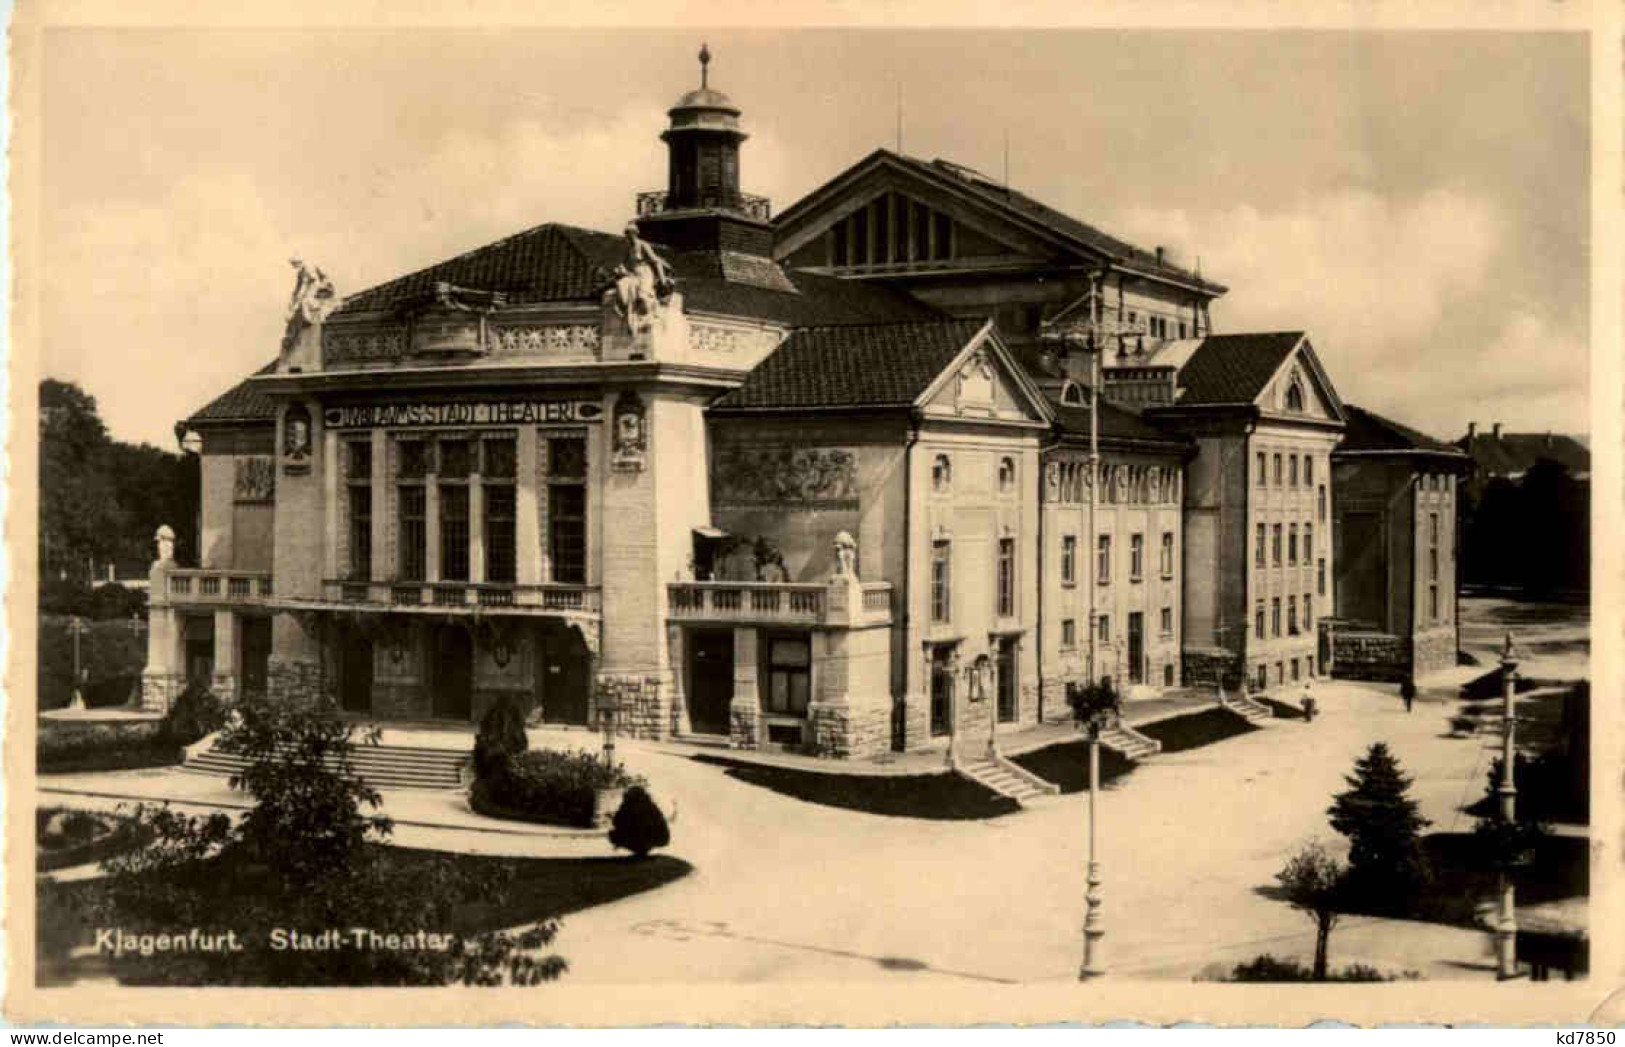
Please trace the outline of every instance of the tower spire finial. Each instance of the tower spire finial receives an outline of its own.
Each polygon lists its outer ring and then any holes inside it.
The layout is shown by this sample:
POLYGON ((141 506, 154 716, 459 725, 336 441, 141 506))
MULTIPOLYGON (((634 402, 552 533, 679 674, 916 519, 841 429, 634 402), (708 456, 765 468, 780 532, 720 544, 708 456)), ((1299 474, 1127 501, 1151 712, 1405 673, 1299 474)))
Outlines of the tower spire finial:
POLYGON ((704 89, 708 87, 708 68, 711 58, 711 54, 706 43, 702 42, 702 46, 699 53, 699 59, 701 66, 701 88, 704 89))

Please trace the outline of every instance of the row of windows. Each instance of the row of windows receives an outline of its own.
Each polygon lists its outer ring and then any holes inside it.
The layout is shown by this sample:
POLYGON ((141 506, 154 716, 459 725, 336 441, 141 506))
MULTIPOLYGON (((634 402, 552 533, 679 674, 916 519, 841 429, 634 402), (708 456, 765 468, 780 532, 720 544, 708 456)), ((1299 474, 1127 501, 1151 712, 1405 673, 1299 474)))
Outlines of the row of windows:
POLYGON ((1316 459, 1313 455, 1275 452, 1271 456, 1260 450, 1255 456, 1255 484, 1260 487, 1275 486, 1310 487, 1315 485, 1316 459))
MULTIPOLYGON (((938 454, 933 461, 932 476, 932 490, 939 494, 948 492, 952 488, 953 468, 951 458, 945 454, 938 454)), ((1017 468, 1014 458, 1006 456, 999 459, 996 481, 1000 494, 1009 494, 1015 492, 1017 485, 1017 468)))
MULTIPOLYGON (((1311 594, 1306 592, 1302 597, 1302 629, 1300 630, 1298 613, 1299 605, 1297 596, 1286 597, 1286 635, 1295 635, 1313 630, 1313 608, 1311 594)), ((1282 637, 1282 600, 1278 597, 1270 599, 1268 624, 1270 637, 1282 637)), ((1264 599, 1259 599, 1255 605, 1254 638, 1262 640, 1266 635, 1266 608, 1264 599)))
MULTIPOLYGON (((1076 619, 1068 618, 1061 621, 1061 648, 1072 648, 1076 646, 1076 619)), ((1098 642, 1110 644, 1112 637, 1110 614, 1099 614, 1097 618, 1096 634, 1098 642)), ((1173 609, 1165 605, 1160 611, 1160 632, 1163 637, 1172 637, 1174 630, 1173 609)))
MULTIPOLYGON (((946 623, 952 618, 952 542, 947 540, 933 541, 931 571, 931 618, 933 622, 946 623)), ((1016 552, 1014 538, 1005 537, 998 540, 995 576, 995 608, 997 616, 1007 618, 1016 616, 1016 552)))
MULTIPOLYGON (((1061 547, 1061 583, 1066 586, 1076 585, 1077 540, 1075 535, 1063 535, 1061 547)), ((1097 535, 1097 554, 1096 579, 1102 585, 1111 581, 1111 535, 1097 535)), ((1144 555, 1144 534, 1135 533, 1130 536, 1130 550, 1129 579, 1135 582, 1143 580, 1144 555)), ((1171 578, 1174 573, 1174 532, 1163 532, 1161 537, 1160 568, 1162 577, 1171 578)))
MULTIPOLYGON (((1296 566, 1300 558, 1300 530, 1297 522, 1285 526, 1285 532, 1281 523, 1270 525, 1261 522, 1255 526, 1255 567, 1266 567, 1266 544, 1270 552, 1270 562, 1279 567, 1283 562, 1283 532, 1286 537, 1286 556, 1285 563, 1289 566, 1296 566)), ((1301 561, 1306 565, 1313 561, 1313 525, 1305 522, 1301 530, 1301 561)))
MULTIPOLYGON (((1300 658, 1292 658, 1290 662, 1280 661, 1274 663, 1274 674, 1276 685, 1287 682, 1287 671, 1290 664, 1290 681, 1295 682, 1300 681, 1300 658)), ((1259 663, 1255 668, 1255 683, 1258 690, 1267 689, 1270 685, 1270 667, 1268 663, 1259 663)), ((1311 656, 1301 659, 1301 672, 1311 678, 1316 676, 1315 659, 1311 656)))
MULTIPOLYGON (((395 442, 395 508, 398 535, 396 577, 405 581, 468 581, 471 576, 471 555, 477 528, 483 553, 483 578, 489 582, 517 581, 516 439, 511 436, 478 438, 402 439, 395 442), (428 579, 429 494, 435 494, 439 538, 437 578, 428 579), (477 490, 482 510, 478 520, 471 514, 477 490)), ((586 578, 586 438, 570 436, 546 439, 548 535, 553 581, 580 585, 586 578)), ((372 576, 374 556, 372 536, 375 496, 372 480, 372 442, 360 439, 346 444, 350 577, 364 579, 372 576)))

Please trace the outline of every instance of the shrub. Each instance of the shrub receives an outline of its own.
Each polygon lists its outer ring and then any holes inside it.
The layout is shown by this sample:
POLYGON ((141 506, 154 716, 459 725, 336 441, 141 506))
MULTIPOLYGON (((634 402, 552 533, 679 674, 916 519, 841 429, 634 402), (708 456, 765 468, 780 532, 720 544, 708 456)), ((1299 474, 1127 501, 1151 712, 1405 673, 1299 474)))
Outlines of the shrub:
POLYGON ((1115 721, 1121 710, 1121 699, 1112 682, 1107 679, 1084 684, 1068 683, 1066 691, 1067 701, 1072 710, 1075 724, 1089 729, 1092 736, 1115 721))
POLYGON ((1290 958, 1278 959, 1269 954, 1263 954, 1248 962, 1236 965, 1231 972, 1228 980, 1235 982, 1307 982, 1319 980, 1362 983, 1407 980, 1418 980, 1420 976, 1416 971, 1408 970, 1398 974, 1390 974, 1366 964, 1353 964, 1332 973, 1322 980, 1314 978, 1310 969, 1290 958))
POLYGON ((160 723, 159 736, 170 744, 183 747, 194 743, 224 727, 227 719, 227 706, 207 688, 192 681, 177 697, 160 723))
POLYGON ((42 773, 61 773, 112 770, 174 765, 181 758, 178 748, 160 735, 158 723, 140 721, 112 724, 63 723, 42 721, 36 737, 36 770, 42 773))
POLYGON ((491 817, 588 828, 594 824, 597 790, 642 784, 617 767, 609 767, 591 753, 536 749, 502 761, 489 773, 476 779, 469 798, 473 810, 491 817))
POLYGON ((528 738, 525 731, 524 716, 516 702, 510 698, 503 698, 489 708, 482 718, 475 743, 473 761, 477 777, 485 777, 495 772, 503 761, 528 751, 528 738))
POLYGON ((651 850, 668 845, 670 841, 669 827, 663 814, 643 786, 633 786, 627 790, 620 807, 615 814, 608 838, 613 847, 630 851, 639 858, 647 857, 651 850))

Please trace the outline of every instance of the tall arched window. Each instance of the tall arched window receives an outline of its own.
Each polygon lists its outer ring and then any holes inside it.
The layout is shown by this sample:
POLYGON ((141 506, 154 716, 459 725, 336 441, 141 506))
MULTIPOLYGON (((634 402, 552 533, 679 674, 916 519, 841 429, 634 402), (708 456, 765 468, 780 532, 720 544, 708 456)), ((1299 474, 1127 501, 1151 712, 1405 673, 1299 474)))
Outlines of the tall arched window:
POLYGON ((1004 457, 1000 459, 998 471, 998 488, 1001 493, 1011 493, 1016 487, 1016 465, 1012 457, 1004 457))
POLYGON ((1294 378, 1287 391, 1286 398, 1286 408, 1289 412, 1300 413, 1304 412, 1304 395, 1301 382, 1294 378))

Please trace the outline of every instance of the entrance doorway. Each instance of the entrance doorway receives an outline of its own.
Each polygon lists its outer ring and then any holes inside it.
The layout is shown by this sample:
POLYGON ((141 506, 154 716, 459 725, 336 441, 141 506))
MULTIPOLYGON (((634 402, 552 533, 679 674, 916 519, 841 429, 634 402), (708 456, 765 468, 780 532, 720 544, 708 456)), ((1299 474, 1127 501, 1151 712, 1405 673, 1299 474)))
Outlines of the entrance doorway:
POLYGON ((536 675, 536 696, 545 723, 588 726, 589 667, 586 646, 575 628, 556 626, 543 626, 539 638, 539 670, 536 675))
POLYGON ((467 629, 456 625, 445 625, 436 630, 433 652, 433 713, 436 718, 453 719, 466 721, 470 718, 472 705, 473 651, 472 637, 467 629))
POLYGON ((372 639, 353 626, 339 629, 340 657, 340 694, 342 710, 354 713, 371 713, 372 697, 374 658, 372 639))
POLYGON ((1146 675, 1144 629, 1144 617, 1142 612, 1130 612, 1128 616, 1128 641, 1129 679, 1131 684, 1144 684, 1146 675))
POLYGON ((932 737, 949 734, 952 712, 954 683, 951 645, 937 645, 931 649, 930 716, 930 729, 932 737))
POLYGON ((272 627, 270 617, 244 617, 240 621, 240 663, 242 667, 241 690, 246 695, 262 696, 266 694, 268 677, 268 662, 272 644, 272 627))
POLYGON ((697 734, 726 735, 730 733, 730 712, 734 683, 734 636, 732 630, 696 629, 688 634, 690 650, 687 701, 691 730, 697 734))
POLYGON ((1016 655, 1017 642, 1012 638, 1000 638, 995 661, 996 674, 997 714, 999 722, 1014 722, 1017 718, 1017 680, 1016 655))

